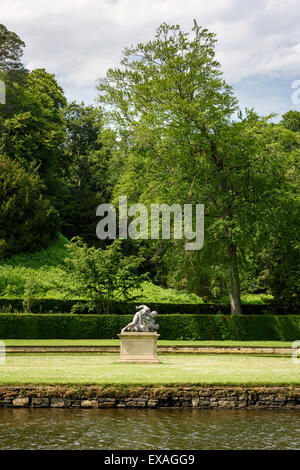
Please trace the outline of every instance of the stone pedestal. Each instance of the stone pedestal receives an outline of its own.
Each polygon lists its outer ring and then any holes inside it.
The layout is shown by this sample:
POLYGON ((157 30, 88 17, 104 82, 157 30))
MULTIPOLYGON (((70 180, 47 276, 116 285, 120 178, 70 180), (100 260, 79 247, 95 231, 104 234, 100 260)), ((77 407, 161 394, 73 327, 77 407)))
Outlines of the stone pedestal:
POLYGON ((160 363, 157 357, 157 340, 160 335, 155 332, 124 332, 118 335, 120 339, 120 358, 119 362, 136 363, 160 363))

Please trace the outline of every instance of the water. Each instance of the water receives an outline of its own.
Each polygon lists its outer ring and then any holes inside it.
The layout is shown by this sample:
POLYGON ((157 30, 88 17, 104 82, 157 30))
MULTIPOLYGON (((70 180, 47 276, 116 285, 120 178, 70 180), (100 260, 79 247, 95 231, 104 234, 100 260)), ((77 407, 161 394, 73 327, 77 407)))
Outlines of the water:
POLYGON ((91 410, 73 409, 0 409, 0 449, 96 449, 115 450, 128 449, 149 450, 153 449, 166 450, 239 449, 300 449, 300 412, 295 411, 217 410, 190 410, 160 409, 156 410, 114 409, 91 410))

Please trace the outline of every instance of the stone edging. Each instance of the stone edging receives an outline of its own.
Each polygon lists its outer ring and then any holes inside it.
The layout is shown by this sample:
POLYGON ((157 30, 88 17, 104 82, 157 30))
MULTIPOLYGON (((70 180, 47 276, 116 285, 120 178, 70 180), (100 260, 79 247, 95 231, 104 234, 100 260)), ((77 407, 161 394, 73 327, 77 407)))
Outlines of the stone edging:
MULTIPOLYGON (((290 348, 276 347, 269 347, 223 346, 218 347, 214 346, 161 346, 157 345, 157 353, 210 353, 217 354, 221 353, 240 354, 267 354, 292 355, 294 349, 290 348)), ((111 353, 120 353, 120 346, 19 346, 15 346, 6 346, 6 353, 45 353, 53 352, 57 353, 64 352, 77 352, 81 353, 88 352, 111 353)))
POLYGON ((203 387, 199 386, 181 387, 125 387, 77 386, 41 386, 27 385, 25 386, 0 386, 0 407, 5 408, 81 408, 85 409, 92 408, 148 408, 152 409, 159 408, 227 409, 287 409, 300 410, 300 388, 284 387, 203 387))

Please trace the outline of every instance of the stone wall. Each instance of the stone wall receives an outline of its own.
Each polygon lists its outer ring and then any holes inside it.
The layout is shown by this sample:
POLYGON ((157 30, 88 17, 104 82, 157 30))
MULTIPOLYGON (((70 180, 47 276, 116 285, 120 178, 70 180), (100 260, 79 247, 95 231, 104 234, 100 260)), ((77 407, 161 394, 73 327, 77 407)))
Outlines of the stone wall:
POLYGON ((110 408, 179 408, 210 409, 272 409, 276 408, 287 409, 300 409, 300 388, 284 387, 202 387, 198 386, 188 387, 127 387, 123 388, 113 387, 89 386, 76 387, 60 386, 0 386, 0 407, 19 408, 110 408))

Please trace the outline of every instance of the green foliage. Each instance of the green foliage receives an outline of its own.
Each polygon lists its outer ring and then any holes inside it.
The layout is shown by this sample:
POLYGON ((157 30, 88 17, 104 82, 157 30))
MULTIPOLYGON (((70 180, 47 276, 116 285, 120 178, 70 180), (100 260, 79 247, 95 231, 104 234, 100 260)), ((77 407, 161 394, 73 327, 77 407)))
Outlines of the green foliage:
POLYGON ((296 111, 290 110, 282 116, 281 122, 285 128, 290 130, 293 132, 300 132, 300 112, 296 111))
POLYGON ((203 300, 195 294, 190 294, 183 291, 179 291, 175 289, 167 288, 163 289, 159 286, 147 281, 142 282, 142 289, 133 289, 132 293, 135 298, 141 301, 147 301, 153 303, 162 303, 177 304, 181 303, 184 304, 202 304, 203 300))
MULTIPOLYGON (((241 300, 243 304, 248 305, 268 305, 272 303, 274 299, 273 299, 272 295, 264 294, 242 294, 241 296, 241 300)), ((219 298, 218 301, 220 303, 226 303, 227 298, 223 297, 225 298, 219 298)))
POLYGON ((67 155, 68 153, 69 159, 73 161, 73 166, 72 170, 78 174, 78 181, 76 181, 79 186, 86 181, 90 175, 86 173, 87 171, 86 163, 83 157, 88 154, 91 150, 100 150, 101 144, 98 139, 101 130, 103 125, 103 119, 101 110, 92 106, 85 106, 84 103, 79 104, 75 102, 70 102, 64 109, 64 118, 67 132, 66 137, 67 155))
POLYGON ((21 163, 25 168, 29 168, 32 164, 38 167, 39 174, 48 186, 50 179, 57 175, 57 171, 63 164, 64 124, 61 109, 65 102, 63 91, 58 85, 53 75, 49 74, 43 69, 37 69, 26 75, 26 80, 24 84, 15 86, 18 92, 18 107, 12 116, 6 118, 2 123, 1 140, 0 144, 3 152, 15 160, 21 163))
POLYGON ((3 24, 0 24, 0 71, 17 70, 22 70, 23 66, 21 62, 21 58, 23 54, 23 48, 25 47, 25 43, 21 40, 17 34, 8 30, 3 24))
MULTIPOLYGON (((200 253, 185 253, 183 243, 178 242, 170 243, 165 255, 165 261, 173 278, 177 275, 186 286, 201 295, 206 295, 210 292, 221 296, 226 289, 229 294, 233 314, 240 314, 240 275, 246 255, 260 249, 261 233, 268 233, 265 228, 274 216, 274 208, 285 191, 290 161, 291 142, 295 137, 281 126, 268 123, 269 118, 260 118, 252 109, 234 116, 237 106, 232 90, 223 79, 219 64, 215 59, 215 36, 195 23, 190 35, 181 31, 179 26, 160 25, 154 40, 125 49, 120 68, 109 69, 106 83, 99 85, 100 100, 109 105, 109 116, 118 130, 126 156, 123 173, 114 191, 115 197, 125 193, 131 201, 148 204, 157 203, 205 204, 205 244, 200 253)), ((268 242, 265 236, 264 241, 266 247, 268 242)))
POLYGON ((0 275, 0 296, 15 297, 23 298, 25 294, 25 286, 27 279, 34 278, 36 281, 36 288, 35 297, 39 298, 52 296, 57 297, 65 297, 67 290, 66 269, 64 265, 64 260, 67 254, 65 245, 69 241, 59 233, 56 238, 50 242, 47 248, 31 253, 22 253, 3 260, 0 275))
POLYGON ((286 177, 285 185, 277 193, 276 207, 274 217, 269 219, 263 235, 269 242, 260 253, 258 258, 263 268, 261 275, 261 280, 270 290, 276 302, 288 308, 295 307, 300 307, 300 233, 299 229, 300 209, 300 195, 299 191, 300 185, 299 171, 300 163, 300 112, 294 111, 290 111, 283 116, 281 123, 283 128, 282 133, 282 141, 289 154, 287 165, 285 169, 286 177))
POLYGON ((91 307, 99 313, 109 313, 111 302, 122 298, 129 299, 133 288, 139 287, 144 277, 137 272, 142 260, 134 256, 124 257, 122 254, 121 243, 118 239, 105 249, 97 249, 94 247, 89 247, 79 238, 75 238, 67 246, 70 256, 69 260, 70 266, 70 275, 72 279, 73 287, 73 293, 86 295, 91 302, 91 307))
POLYGON ((95 315, 68 315, 64 314, 46 315, 40 315, 20 314, 16 315, 10 314, 9 315, 1 314, 0 323, 0 337, 5 338, 68 338, 72 339, 81 338, 113 338, 130 320, 132 316, 106 315, 101 316, 95 315))
POLYGON ((39 286, 38 282, 35 277, 30 277, 26 279, 26 280, 24 288, 24 292, 23 301, 22 305, 25 313, 29 313, 32 312, 37 304, 36 300, 36 296, 38 291, 39 286))
MULTIPOLYGON (((70 298, 70 293, 72 282, 72 278, 67 275, 67 270, 65 259, 68 255, 67 245, 69 241, 59 233, 56 238, 44 249, 31 253, 22 253, 3 260, 0 272, 0 297, 14 298, 12 297, 23 298, 26 280, 33 277, 38 283, 35 298, 40 299, 49 299, 49 307, 45 307, 43 302, 42 311, 48 312, 53 311, 69 311, 63 303, 58 303, 58 307, 52 304, 52 300, 70 298)), ((195 295, 179 291, 175 289, 164 289, 147 281, 143 281, 140 289, 134 289, 133 294, 137 302, 146 303, 158 302, 185 303, 189 304, 194 303, 201 303, 202 299, 195 295)), ((71 297, 75 300, 81 298, 86 299, 86 294, 81 295, 77 294, 71 297)))
POLYGON ((40 179, 34 170, 27 174, 20 164, 5 156, 0 156, 0 192, 1 196, 0 203, 0 259, 22 251, 34 251, 46 245, 54 236, 58 228, 58 214, 48 201, 41 195, 42 185, 40 179))
MULTIPOLYGON (((300 305, 299 175, 300 137, 300 113, 294 110, 284 114, 279 124, 273 124, 249 110, 236 116, 237 104, 231 89, 223 79, 219 63, 215 59, 215 35, 195 24, 191 33, 186 35, 178 26, 161 25, 154 40, 125 49, 120 68, 108 70, 108 81, 99 87, 102 102, 109 105, 106 115, 101 108, 66 102, 63 91, 52 75, 41 69, 28 72, 21 63, 25 43, 15 34, 0 24, 0 79, 6 82, 7 104, 0 107, 0 175, 0 256, 3 260, 0 273, 0 296, 23 298, 24 311, 55 311, 62 310, 85 311, 86 304, 55 303, 55 298, 65 299, 73 290, 73 300, 84 300, 88 297, 97 305, 99 294, 94 286, 87 292, 85 287, 86 279, 100 273, 103 279, 111 277, 101 288, 100 297, 112 304, 115 297, 125 300, 129 292, 141 303, 166 302, 165 310, 173 313, 176 304, 226 301, 223 295, 230 293, 233 313, 239 313, 240 292, 255 295, 260 291, 273 296, 276 304, 283 306, 284 313, 297 311, 300 305), (130 202, 153 203, 205 204, 205 245, 201 251, 186 253, 181 241, 125 241, 117 258, 125 260, 118 271, 112 255, 113 248, 88 254, 88 269, 77 266, 78 278, 66 275, 66 240, 61 236, 54 239, 60 220, 62 233, 69 238, 79 235, 87 245, 106 247, 95 235, 96 208, 100 203, 114 200, 126 193, 130 202), (124 287, 124 278, 133 268, 139 272, 149 272, 155 283, 175 289, 164 289, 149 282, 142 282, 143 290, 134 288, 134 280, 124 287), (25 253, 45 246, 52 240, 49 249, 30 255, 25 253), (26 252, 8 259, 3 258, 22 251, 26 252), (50 296, 48 304, 38 301, 50 296), (101 270, 95 259, 100 255, 101 270)), ((116 312, 128 307, 115 305, 116 312)), ((90 306, 105 311, 104 305, 90 306)))
MULTIPOLYGON (((36 289, 41 287, 34 278, 30 281, 29 286, 25 286, 24 299, 10 298, 0 298, 0 312, 25 313, 41 313, 45 314, 54 313, 95 314, 97 313, 96 305, 94 308, 88 300, 39 298, 36 294, 36 289)), ((227 304, 182 303, 168 302, 162 297, 162 301, 152 302, 151 297, 147 298, 145 292, 141 289, 134 301, 111 301, 110 310, 113 314, 123 315, 125 314, 132 315, 137 304, 142 304, 146 303, 149 308, 156 311, 161 315, 178 313, 184 315, 190 314, 199 315, 228 315, 231 307, 227 304)), ((263 315, 270 314, 287 315, 298 314, 299 310, 290 308, 286 310, 281 306, 270 304, 266 305, 262 304, 244 304, 243 309, 246 315, 263 315)), ((180 294, 178 294, 178 302, 180 299, 180 294)))
MULTIPOLYGON (((0 107, 0 152, 10 158, 13 162, 18 163, 29 175, 34 174, 39 176, 42 184, 36 190, 42 200, 46 196, 53 207, 53 214, 49 214, 49 220, 50 230, 52 227, 52 220, 55 212, 56 219, 55 223, 58 225, 58 213, 56 209, 55 199, 61 192, 61 186, 58 182, 65 167, 64 146, 65 132, 62 111, 65 101, 62 89, 58 85, 53 75, 49 74, 44 69, 37 69, 29 73, 25 71, 8 71, 1 77, 7 85, 7 104, 0 107)), ((39 238, 42 229, 49 233, 48 225, 41 223, 36 232, 32 232, 32 238, 39 238)), ((32 251, 43 245, 43 242, 37 245, 33 242, 32 251)), ((58 226, 49 239, 53 238, 58 226)), ((34 205, 34 200, 26 203, 34 205)), ((10 255, 18 251, 9 251, 10 255)), ((28 197, 37 197, 28 194, 28 197)))
POLYGON ((90 245, 99 246, 104 245, 96 236, 95 230, 98 220, 96 216, 96 209, 100 203, 106 203, 110 201, 113 184, 111 174, 111 166, 112 156, 116 154, 116 139, 113 131, 103 128, 103 115, 100 108, 73 102, 64 107, 64 120, 66 129, 65 152, 69 167, 64 179, 64 193, 60 193, 60 198, 55 201, 62 218, 62 233, 70 239, 77 235, 90 245))
MULTIPOLYGON (((300 316, 273 316, 269 315, 259 316, 241 316, 185 315, 176 314, 172 315, 159 315, 158 322, 160 326, 159 332, 162 340, 223 340, 264 341, 293 341, 300 336, 300 316)), ((132 320, 132 315, 80 315, 56 314, 52 315, 26 314, 0 314, 0 337, 6 339, 55 339, 77 339, 116 338, 121 329, 132 320)))
POLYGON ((286 209, 290 212, 285 212, 282 219, 274 223, 272 230, 277 229, 277 233, 273 235, 272 240, 268 248, 264 250, 261 254, 264 264, 263 276, 265 285, 269 287, 275 301, 288 308, 300 307, 300 233, 299 228, 300 206, 300 199, 293 202, 295 204, 286 209))

